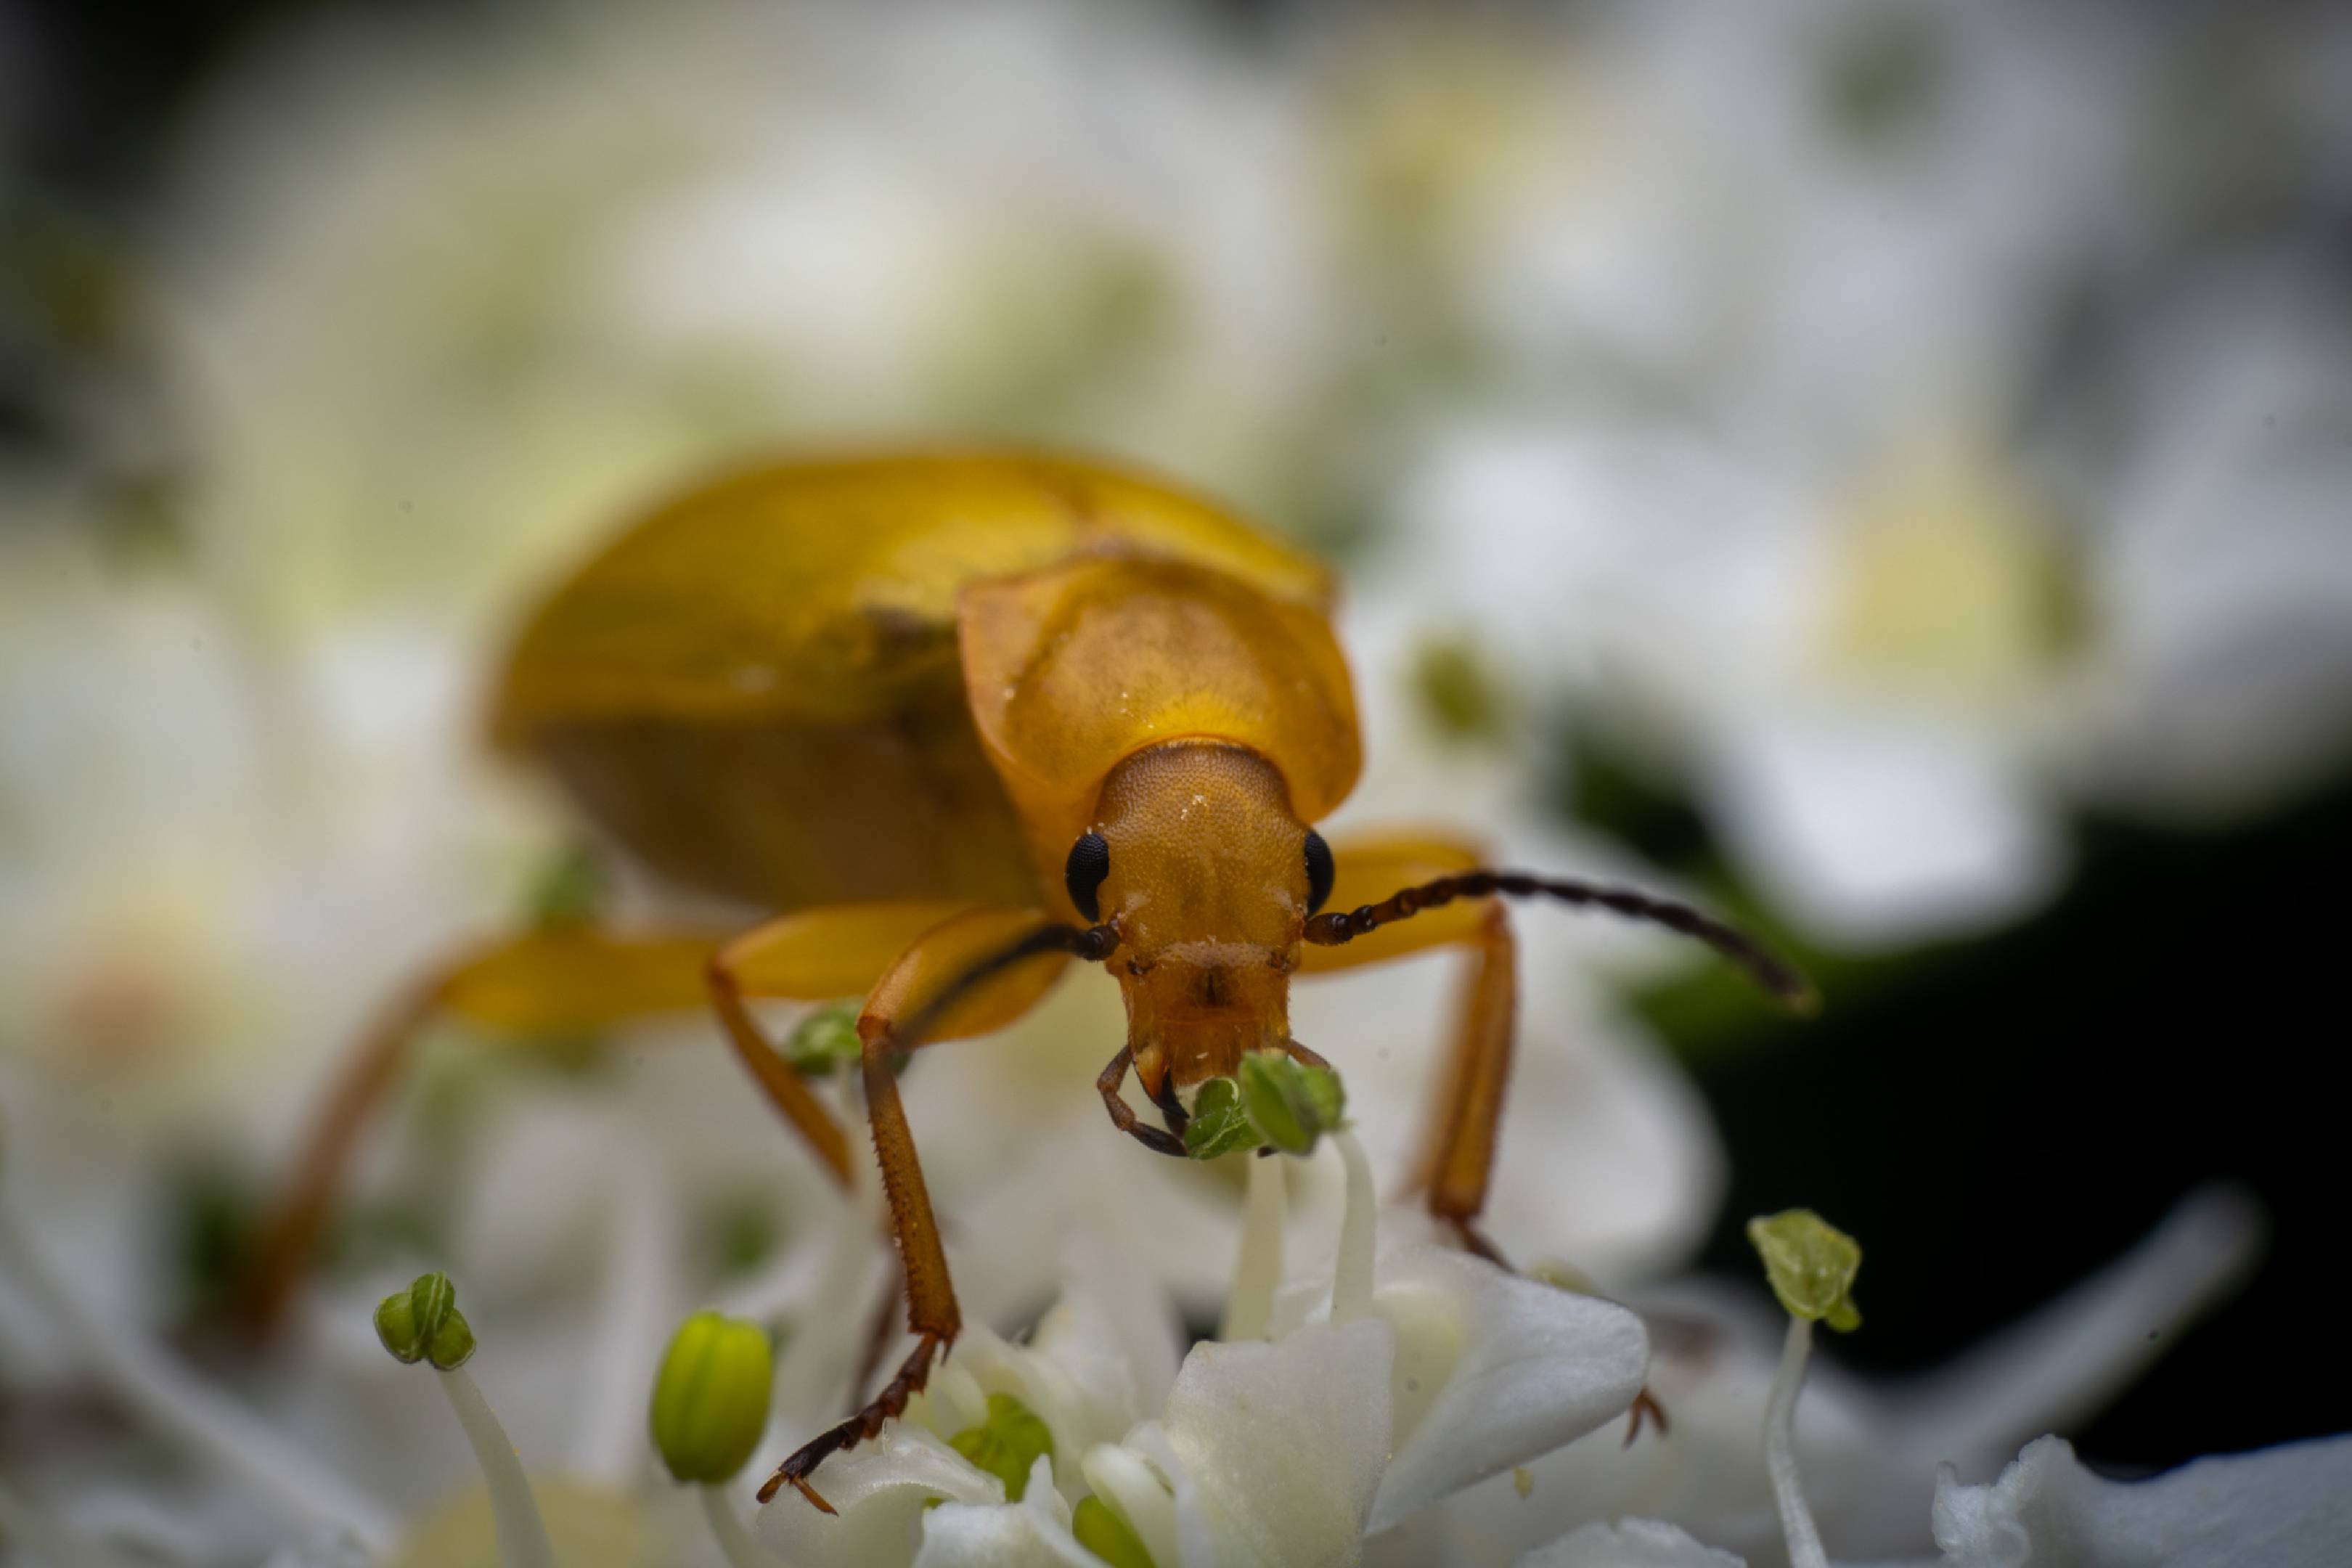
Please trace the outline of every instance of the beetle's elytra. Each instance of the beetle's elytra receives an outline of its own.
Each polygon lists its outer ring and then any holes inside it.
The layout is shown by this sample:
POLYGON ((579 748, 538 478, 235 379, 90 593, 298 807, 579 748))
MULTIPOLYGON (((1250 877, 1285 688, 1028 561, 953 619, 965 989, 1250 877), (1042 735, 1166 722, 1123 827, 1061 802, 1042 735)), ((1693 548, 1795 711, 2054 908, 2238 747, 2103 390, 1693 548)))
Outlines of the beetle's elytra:
POLYGON ((1388 835, 1327 844, 1312 826, 1348 795, 1361 762, 1349 674, 1328 622, 1335 586, 1322 564, 1209 502, 1109 467, 1037 453, 975 449, 763 466, 692 489, 622 532, 528 616, 497 687, 489 727, 497 745, 545 769, 611 840, 672 881, 761 908, 772 917, 740 934, 550 928, 478 944, 411 989, 358 1052, 260 1248, 250 1300, 260 1315, 283 1300, 329 1211, 348 1150, 418 1024, 438 1011, 516 1036, 597 1026, 659 1011, 709 1005, 759 1086, 837 1178, 850 1178, 852 1142, 761 1030, 746 999, 863 997, 864 1088, 905 1271, 913 1352, 876 1401, 792 1457, 761 1495, 788 1481, 822 1504, 807 1479, 824 1458, 898 1415, 961 1323, 890 1060, 896 1053, 999 1029, 1033 1006, 1074 959, 1102 963, 1125 993, 1129 1035, 1098 1081, 1113 1122, 1155 1152, 1181 1155, 1187 1091, 1265 1050, 1320 1061, 1288 1034, 1290 979, 1457 944, 1475 961, 1415 1176, 1429 1207, 1473 1248, 1496 1256, 1477 1231, 1509 1069, 1516 985, 1513 938, 1497 894, 1593 904, 1706 940, 1793 1000, 1803 984, 1750 942, 1692 910, 1632 891, 1482 868, 1470 841, 1388 835), (1147 1125, 1118 1092, 1131 1069, 1168 1125, 1147 1125))

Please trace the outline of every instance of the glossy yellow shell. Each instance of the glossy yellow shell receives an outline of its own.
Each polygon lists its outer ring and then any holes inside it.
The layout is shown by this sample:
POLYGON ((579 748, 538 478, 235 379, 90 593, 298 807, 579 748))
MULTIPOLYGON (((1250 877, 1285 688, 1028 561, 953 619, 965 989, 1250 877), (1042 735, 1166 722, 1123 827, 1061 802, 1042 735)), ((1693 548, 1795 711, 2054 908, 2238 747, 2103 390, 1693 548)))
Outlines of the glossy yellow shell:
POLYGON ((962 598, 961 644, 966 688, 981 738, 1030 832, 1041 871, 1050 876, 1090 822, 1103 779, 1120 760, 1153 743, 1195 737, 1238 743, 1272 761, 1289 789, 1291 813, 1309 823, 1330 812, 1352 786, 1360 764, 1356 720, 1347 667, 1320 608, 1269 598, 1223 573, 1179 561, 1109 557, 1082 560, 1027 576, 973 584, 962 598))
POLYGON ((525 623, 496 691, 490 726, 497 744, 547 765, 593 818, 659 871, 688 885, 779 910, 846 900, 939 897, 1034 905, 1040 887, 1023 817, 1092 791, 1111 762, 1179 725, 1258 746, 1312 782, 1298 805, 1326 809, 1354 776, 1354 722, 1345 672, 1325 623, 1334 584, 1321 563, 1208 502, 1113 468, 1036 453, 975 450, 873 457, 753 468, 688 492, 626 530, 559 587, 525 623), (1116 568, 1080 595, 1087 637, 1152 621, 1224 629, 1225 652, 1110 635, 1127 652, 1092 685, 1076 665, 1058 665, 1013 719, 1018 743, 984 748, 973 722, 957 625, 968 592, 1025 580, 1076 562, 1116 568), (1113 677, 1160 693, 1151 713, 1122 729, 1113 677), (1164 614, 1183 584, 1196 592, 1198 613, 1164 614), (1198 678, 1189 706, 1172 694, 1188 663, 1198 678), (996 767, 1017 766, 1023 785, 1008 796, 996 767), (1066 707, 1069 735, 1055 742, 1055 707, 1066 707), (1122 582, 1138 598, 1125 613, 1112 603, 1122 582))

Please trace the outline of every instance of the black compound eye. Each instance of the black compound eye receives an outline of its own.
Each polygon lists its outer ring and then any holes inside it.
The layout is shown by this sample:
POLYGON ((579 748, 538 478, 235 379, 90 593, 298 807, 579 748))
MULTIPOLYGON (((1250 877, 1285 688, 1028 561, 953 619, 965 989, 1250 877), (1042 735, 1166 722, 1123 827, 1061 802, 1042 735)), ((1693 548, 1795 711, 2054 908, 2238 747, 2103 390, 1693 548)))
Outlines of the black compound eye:
POLYGON ((1318 832, 1309 828, 1305 838, 1304 852, 1309 895, 1307 912, 1310 916, 1319 911, 1328 899, 1333 889, 1336 870, 1332 850, 1318 832))
POLYGON ((1066 885, 1072 903, 1088 921, 1099 921, 1098 889, 1109 868, 1109 849, 1107 842, 1099 834, 1090 831, 1080 837, 1072 847, 1066 864, 1066 885))

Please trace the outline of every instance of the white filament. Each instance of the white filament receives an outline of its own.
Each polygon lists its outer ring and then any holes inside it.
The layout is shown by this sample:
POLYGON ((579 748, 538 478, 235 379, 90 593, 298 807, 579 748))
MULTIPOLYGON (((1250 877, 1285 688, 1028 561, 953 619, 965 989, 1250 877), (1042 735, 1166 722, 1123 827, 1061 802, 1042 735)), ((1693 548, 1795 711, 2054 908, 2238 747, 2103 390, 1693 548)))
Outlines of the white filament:
POLYGON ((75 1533, 29 1498, 14 1490, 5 1480, 0 1480, 0 1543, 14 1542, 28 1547, 36 1559, 60 1568, 124 1568, 123 1560, 107 1547, 75 1533))
POLYGON ((783 1561, 754 1541, 728 1501, 724 1485, 711 1484, 699 1487, 704 1510, 712 1533, 730 1568, 783 1568, 783 1561))
POLYGON ((1285 1173, 1279 1158, 1248 1155, 1248 1186, 1241 1242, 1220 1339, 1228 1342, 1265 1339, 1271 1326, 1276 1289, 1282 1274, 1283 1232, 1286 1221, 1285 1173))
POLYGON ((1779 1367, 1769 1391, 1765 1417, 1764 1438, 1767 1467, 1787 1546, 1790 1568, 1827 1568, 1827 1559, 1813 1519, 1803 1496, 1794 1445, 1794 1409, 1810 1355, 1811 1320, 1791 1316, 1779 1367))
POLYGON ((1336 1325, 1359 1321, 1370 1313, 1374 1277, 1376 1203, 1370 1161, 1351 1131, 1342 1130, 1329 1134, 1340 1155, 1345 1170, 1345 1202, 1334 1278, 1331 1320, 1336 1325))
POLYGON ((47 1264, 0 1205, 0 1260, 43 1312, 70 1333, 100 1382, 125 1405, 190 1447, 236 1473, 283 1516, 305 1527, 321 1523, 341 1528, 379 1554, 388 1549, 400 1531, 394 1515, 317 1461, 307 1450, 287 1444, 253 1415, 188 1373, 140 1336, 96 1314, 47 1264))
POLYGON ((495 1531, 503 1568, 555 1568, 552 1550, 526 1476, 513 1445, 470 1375, 460 1367, 436 1373, 439 1382, 467 1436, 485 1479, 492 1508, 495 1531))
POLYGON ((613 1215, 602 1300, 587 1366, 595 1369, 574 1422, 572 1459, 574 1470, 616 1488, 625 1487, 638 1475, 650 1451, 645 1436, 645 1392, 652 1385, 665 1342, 662 1328, 672 1309, 667 1288, 676 1250, 672 1203, 657 1157, 633 1122, 614 1116, 612 1132, 614 1157, 605 1168, 613 1183, 613 1215))

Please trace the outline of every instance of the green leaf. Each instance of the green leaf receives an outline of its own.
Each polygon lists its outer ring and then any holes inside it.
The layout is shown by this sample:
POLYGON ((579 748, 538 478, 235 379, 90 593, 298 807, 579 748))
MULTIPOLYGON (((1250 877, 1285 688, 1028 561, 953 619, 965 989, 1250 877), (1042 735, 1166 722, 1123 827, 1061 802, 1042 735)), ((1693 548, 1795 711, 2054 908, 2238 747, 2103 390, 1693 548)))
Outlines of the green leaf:
POLYGON ((1862 1258, 1859 1244, 1810 1210, 1799 1209, 1749 1220, 1747 1235, 1762 1258, 1773 1293, 1791 1316, 1823 1321, 1832 1329, 1847 1332, 1858 1327, 1862 1320, 1850 1294, 1862 1258))
POLYGON ((688 1319, 674 1335, 658 1373, 649 1411, 653 1443, 673 1477, 682 1482, 715 1483, 728 1480, 743 1467, 765 1430, 773 1375, 772 1348, 767 1332, 756 1323, 706 1310, 688 1319))
POLYGON ((982 1424, 964 1429, 950 1438, 950 1447, 978 1468, 1003 1482, 1007 1501, 1021 1501, 1036 1458, 1055 1454, 1053 1437, 1045 1424, 1015 1397, 1003 1394, 991 1394, 988 1398, 988 1415, 982 1424))
POLYGON ((856 1001, 845 1001, 822 1005, 799 1021, 782 1046, 782 1053, 794 1068, 808 1077, 825 1077, 841 1068, 856 1064, 862 1055, 862 1041, 856 1026, 863 1004, 856 1001))
POLYGON ((1212 1160, 1230 1152, 1255 1147, 1259 1138, 1241 1103, 1240 1093, 1232 1079, 1216 1079, 1202 1087, 1182 1136, 1187 1152, 1194 1160, 1212 1160))
POLYGON ((1242 1102, 1263 1141, 1293 1154, 1307 1154, 1322 1133, 1336 1129, 1345 1110, 1344 1091, 1336 1074, 1326 1068, 1306 1067, 1286 1056, 1269 1051, 1250 1053, 1242 1059, 1239 1084, 1242 1102))
POLYGON ((1078 1544, 1113 1568, 1155 1568, 1152 1559, 1132 1528, 1097 1497, 1090 1496, 1080 1500, 1073 1513, 1072 1531, 1078 1544))

